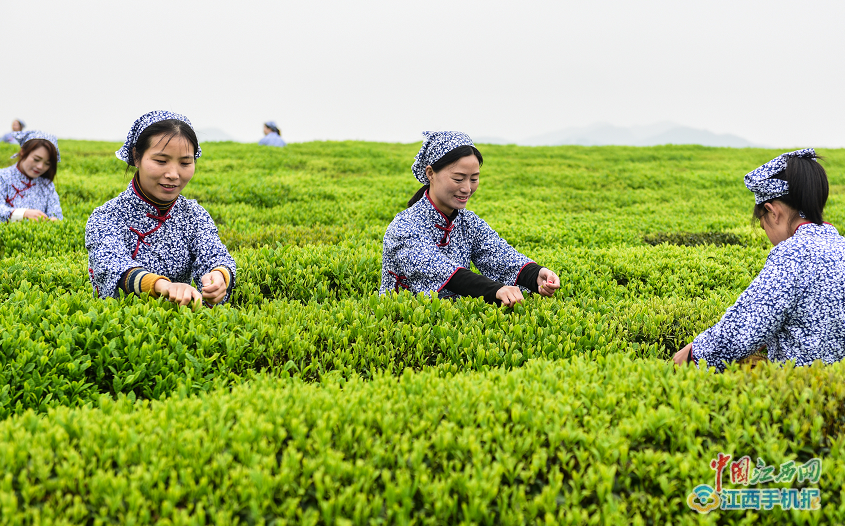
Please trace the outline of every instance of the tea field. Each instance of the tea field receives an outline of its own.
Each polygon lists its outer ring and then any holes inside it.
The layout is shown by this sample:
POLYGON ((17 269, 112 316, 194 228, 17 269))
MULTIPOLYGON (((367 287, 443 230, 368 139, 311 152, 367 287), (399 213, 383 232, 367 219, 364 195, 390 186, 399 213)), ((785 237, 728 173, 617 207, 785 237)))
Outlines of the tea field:
MULTIPOLYGON (((781 151, 692 147, 529 147, 480 145, 485 158, 479 190, 468 205, 519 250, 560 275, 563 287, 552 300, 532 296, 513 309, 497 308, 478 299, 447 301, 406 294, 378 297, 384 228, 419 186, 409 171, 419 145, 312 141, 279 149, 231 143, 205 143, 195 177, 183 193, 208 209, 238 264, 237 286, 229 305, 195 311, 146 297, 94 300, 88 279, 83 227, 91 211, 126 188, 131 176, 113 155, 119 144, 61 140, 62 160, 56 180, 65 221, 0 225, 0 524, 835 524, 845 522, 845 365, 730 367, 723 375, 688 367, 676 371, 669 357, 719 318, 762 267, 771 244, 751 219, 753 200, 741 177, 781 151), (719 453, 765 461, 782 481, 749 486, 733 484, 726 469, 725 488, 820 489, 820 509, 722 509, 700 514, 687 505, 694 487, 715 482, 710 463, 719 453), (814 481, 785 477, 785 469, 819 458, 822 471, 814 481)), ((832 190, 825 218, 845 233, 845 150, 823 150, 832 190)), ((2 144, 0 159, 16 150, 2 144)))

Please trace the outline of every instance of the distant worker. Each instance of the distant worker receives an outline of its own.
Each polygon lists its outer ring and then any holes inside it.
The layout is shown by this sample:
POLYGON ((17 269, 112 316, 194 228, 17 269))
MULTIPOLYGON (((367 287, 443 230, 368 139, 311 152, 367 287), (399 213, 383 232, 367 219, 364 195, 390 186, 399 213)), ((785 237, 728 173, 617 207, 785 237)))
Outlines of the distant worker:
POLYGON ((264 125, 264 137, 259 142, 260 145, 282 147, 286 146, 286 142, 281 138, 281 132, 274 121, 267 121, 264 125))
POLYGON ((39 220, 45 219, 56 220, 63 219, 59 198, 53 182, 57 171, 57 164, 60 160, 56 136, 32 129, 26 132, 18 131, 14 135, 21 148, 13 157, 19 158, 17 163, 0 171, 0 222, 16 222, 24 219, 39 220))
POLYGON ((190 121, 184 116, 166 111, 154 111, 141 116, 131 127, 125 143, 116 153, 117 157, 137 169, 126 190, 93 211, 86 224, 85 241, 89 256, 89 275, 96 298, 119 297, 120 292, 137 294, 148 293, 154 297, 162 296, 179 305, 198 304, 202 299, 209 305, 221 304, 228 299, 235 284, 236 270, 235 262, 219 238, 218 231, 208 212, 194 200, 186 199, 181 193, 195 173, 196 163, 202 152, 190 121))
POLYGON ((465 208, 478 186, 480 168, 484 160, 468 136, 460 132, 445 131, 441 132, 424 132, 425 139, 412 167, 413 176, 424 185, 408 202, 408 208, 397 215, 388 227, 383 240, 383 261, 380 294, 406 289, 413 293, 436 293, 441 299, 463 296, 482 297, 486 302, 512 306, 524 299, 521 287, 550 298, 560 286, 559 278, 554 272, 533 262, 512 247, 478 216, 465 208), (471 264, 475 264, 481 274, 470 271, 471 264))
POLYGON ((20 119, 16 119, 12 121, 12 131, 2 136, 2 141, 11 144, 19 144, 15 138, 14 134, 23 130, 25 126, 25 122, 20 119))
POLYGON ((745 184, 755 195, 754 219, 758 220, 773 245, 762 270, 717 324, 700 334, 689 344, 675 354, 673 359, 676 364, 705 362, 720 371, 729 363, 740 361, 765 347, 770 361, 782 363, 793 359, 798 366, 810 365, 817 359, 829 364, 843 360, 845 352, 845 240, 832 225, 823 221, 823 210, 829 194, 828 178, 813 149, 805 149, 784 154, 745 175, 745 184))

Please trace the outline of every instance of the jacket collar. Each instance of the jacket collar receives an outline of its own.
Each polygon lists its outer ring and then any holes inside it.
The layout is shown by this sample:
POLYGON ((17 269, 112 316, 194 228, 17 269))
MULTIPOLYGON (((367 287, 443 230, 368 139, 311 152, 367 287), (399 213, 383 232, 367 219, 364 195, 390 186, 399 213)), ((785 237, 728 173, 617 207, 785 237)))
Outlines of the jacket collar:
POLYGON ((158 207, 147 199, 135 189, 132 181, 130 181, 126 189, 121 195, 128 206, 129 206, 140 211, 151 213, 156 216, 168 214, 184 197, 180 194, 164 213, 161 213, 158 207))
POLYGON ((450 217, 436 207, 430 198, 428 191, 426 191, 423 198, 419 201, 426 210, 426 216, 432 220, 436 224, 442 224, 448 227, 461 216, 464 210, 462 209, 457 209, 455 213, 450 217))
POLYGON ((33 179, 28 176, 21 171, 17 163, 10 167, 8 167, 12 169, 12 175, 18 178, 23 181, 28 181, 32 183, 37 182, 40 178, 33 179))
POLYGON ((805 236, 809 236, 825 234, 838 234, 838 230, 831 224, 825 221, 821 226, 808 221, 803 223, 798 226, 792 236, 800 235, 805 236))

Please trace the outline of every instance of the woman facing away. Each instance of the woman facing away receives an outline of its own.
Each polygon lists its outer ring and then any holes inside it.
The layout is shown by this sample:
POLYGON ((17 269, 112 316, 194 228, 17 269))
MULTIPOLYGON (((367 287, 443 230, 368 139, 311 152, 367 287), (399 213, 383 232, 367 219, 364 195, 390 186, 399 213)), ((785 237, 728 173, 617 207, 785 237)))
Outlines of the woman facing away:
POLYGON ((832 364, 845 358, 845 240, 831 224, 823 222, 823 211, 829 192, 827 177, 812 148, 783 154, 745 176, 745 184, 755 195, 754 217, 758 220, 774 247, 769 253, 764 268, 717 324, 696 337, 693 342, 676 353, 673 359, 676 364, 706 360, 707 364, 723 371, 727 364, 744 358, 766 346, 769 360, 779 362, 794 360, 798 366, 808 365, 817 360, 832 364))
POLYGON ((538 265, 514 249, 477 215, 465 209, 468 201, 478 188, 482 156, 465 133, 451 131, 424 132, 425 139, 412 167, 413 175, 424 185, 408 203, 408 208, 397 215, 387 228, 383 243, 383 264, 380 294, 405 289, 415 293, 436 291, 440 298, 466 296, 483 297, 486 302, 511 306, 524 299, 521 287, 550 298, 560 286, 558 276, 550 270, 538 265), (470 262, 475 264, 482 275, 470 271, 470 262))
POLYGON ((57 164, 60 160, 56 136, 36 130, 15 133, 15 137, 21 147, 20 151, 13 156, 20 159, 17 163, 0 171, 0 222, 13 222, 25 219, 38 220, 44 219, 57 220, 63 219, 60 201, 53 182, 57 171, 57 164))
POLYGON ((265 136, 259 141, 259 145, 282 147, 286 146, 286 142, 282 139, 280 130, 274 121, 267 121, 264 125, 263 131, 265 136))
POLYGON ((139 295, 146 292, 155 297, 163 296, 180 305, 204 300, 208 305, 220 304, 227 300, 235 284, 236 264, 219 238, 217 228, 206 210, 194 200, 187 199, 180 194, 195 174, 196 160, 202 154, 197 138, 189 120, 184 116, 166 111, 154 111, 141 116, 131 127, 125 143, 115 156, 137 169, 126 190, 93 211, 87 223, 85 239, 89 257, 89 274, 96 297, 119 297, 119 290, 139 295), (199 289, 190 285, 193 279, 199 289))
POLYGON ((25 126, 25 122, 20 119, 16 119, 12 121, 12 131, 2 136, 2 141, 11 144, 17 144, 17 139, 16 141, 15 135, 17 132, 21 132, 25 126))

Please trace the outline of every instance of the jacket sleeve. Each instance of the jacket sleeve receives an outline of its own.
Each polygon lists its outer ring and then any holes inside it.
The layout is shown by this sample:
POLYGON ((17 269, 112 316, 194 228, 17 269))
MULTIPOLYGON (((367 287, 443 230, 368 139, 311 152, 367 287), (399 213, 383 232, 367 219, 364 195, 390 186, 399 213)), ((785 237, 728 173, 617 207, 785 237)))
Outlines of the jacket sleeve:
POLYGON ((397 274, 397 278, 402 277, 407 284, 410 291, 416 293, 420 292, 427 293, 432 290, 439 291, 443 289, 458 269, 462 267, 443 254, 431 240, 425 238, 422 232, 407 221, 393 222, 388 228, 384 238, 383 267, 388 272, 397 274))
POLYGON ((220 239, 218 230, 213 220, 205 209, 195 202, 191 202, 194 230, 188 241, 192 258, 192 276, 198 290, 202 293, 202 277, 217 267, 226 267, 230 273, 230 280, 226 294, 219 304, 225 303, 229 298, 236 282, 236 263, 220 239))
POLYGON ((497 292, 506 285, 499 282, 494 281, 482 275, 473 272, 464 268, 459 268, 452 277, 446 284, 447 289, 461 296, 478 297, 483 297, 485 302, 500 305, 501 301, 496 298, 497 292))
POLYGON ((470 235, 473 240, 471 259, 482 274, 493 280, 509 285, 516 285, 520 271, 532 261, 512 247, 502 238, 484 221, 473 213, 469 218, 468 227, 472 229, 470 235))
POLYGON ((0 222, 9 222, 14 207, 8 205, 5 200, 9 189, 7 184, 0 177, 0 222))
POLYGON ((48 199, 45 212, 48 217, 55 218, 63 221, 63 215, 58 194, 53 183, 50 183, 48 191, 48 199))
POLYGON ((692 345, 692 353, 696 363, 702 358, 706 360, 708 366, 713 366, 720 370, 724 370, 726 364, 741 359, 752 354, 764 345, 775 344, 777 334, 797 305, 800 294, 802 267, 795 258, 788 257, 788 253, 780 251, 775 247, 770 254, 762 271, 739 297, 734 305, 729 308, 718 323, 696 337, 692 345))
POLYGON ((96 210, 89 218, 86 225, 85 238, 85 243, 89 256, 89 275, 94 291, 94 296, 102 298, 109 297, 119 297, 118 290, 118 283, 124 273, 129 269, 138 267, 138 262, 132 258, 128 248, 123 240, 123 228, 119 228, 119 222, 106 213, 96 210))

